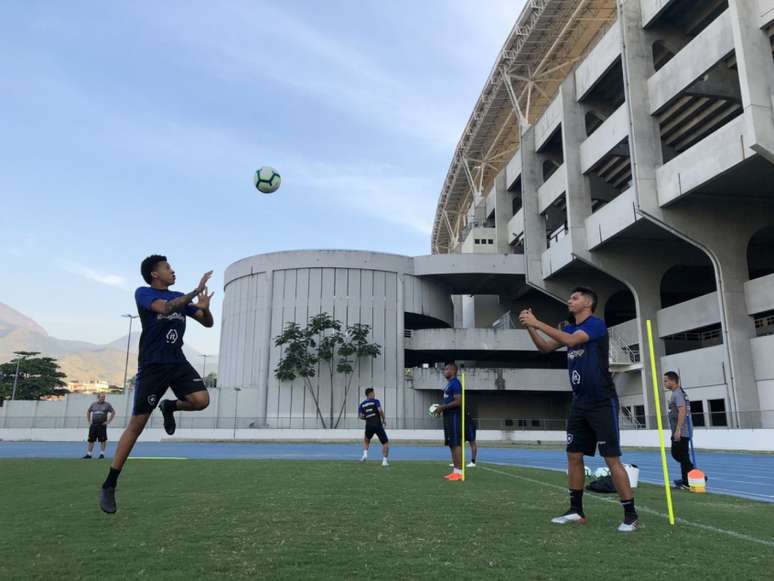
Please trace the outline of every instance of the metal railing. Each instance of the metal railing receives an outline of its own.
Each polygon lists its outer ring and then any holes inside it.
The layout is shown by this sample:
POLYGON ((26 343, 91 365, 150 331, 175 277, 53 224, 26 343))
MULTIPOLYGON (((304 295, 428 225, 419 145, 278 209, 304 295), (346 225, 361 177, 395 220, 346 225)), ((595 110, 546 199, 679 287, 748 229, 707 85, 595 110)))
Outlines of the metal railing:
MULTIPOLYGON (((323 429, 322 423, 317 416, 299 417, 279 416, 260 418, 253 416, 239 416, 203 417, 195 412, 181 412, 176 415, 178 429, 199 429, 203 430, 266 429, 292 430, 323 429)), ((483 430, 526 431, 564 431, 566 423, 566 417, 477 417, 473 419, 477 428, 483 430)), ((707 415, 709 425, 693 427, 703 429, 774 428, 774 409, 736 412, 714 412, 707 415)), ((60 417, 38 417, 14 416, 0 418, 0 429, 84 429, 84 438, 90 424, 81 415, 60 417)), ((429 429, 440 430, 444 426, 441 418, 424 415, 419 417, 397 418, 387 418, 386 428, 391 429, 422 430, 429 429)), ((656 427, 656 417, 636 414, 624 407, 619 416, 621 430, 635 430, 656 427)), ((352 415, 340 419, 337 429, 362 429, 365 422, 352 415)), ((118 434, 126 425, 128 416, 117 416, 107 428, 114 434, 113 439, 117 439, 118 434)), ((147 428, 163 429, 163 419, 160 413, 154 413, 148 421, 147 428)), ((670 426, 665 415, 662 420, 666 430, 670 426)), ((331 423, 326 417, 326 428, 331 423)))

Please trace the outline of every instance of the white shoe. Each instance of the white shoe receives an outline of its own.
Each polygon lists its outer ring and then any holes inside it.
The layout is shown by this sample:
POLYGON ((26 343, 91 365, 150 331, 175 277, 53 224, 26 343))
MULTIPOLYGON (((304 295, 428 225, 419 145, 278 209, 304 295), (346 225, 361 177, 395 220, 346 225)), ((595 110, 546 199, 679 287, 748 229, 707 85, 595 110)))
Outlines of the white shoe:
POLYGON ((451 462, 448 466, 453 468, 454 466, 453 462, 452 464, 451 462))
POLYGON ((636 520, 630 524, 622 523, 618 526, 617 530, 620 532, 634 532, 640 527, 639 520, 636 520))
POLYGON ((387 459, 383 459, 382 464, 383 467, 385 467, 389 466, 389 461, 388 463, 387 459))
POLYGON ((362 463, 363 463, 367 461, 367 457, 366 456, 362 456, 360 460, 358 461, 362 463))
POLYGON ((475 462, 471 462, 466 465, 467 468, 472 468, 476 467, 476 463, 475 462))
POLYGON ((579 514, 571 510, 561 516, 552 519, 551 522, 555 524, 585 524, 587 521, 586 517, 579 514))

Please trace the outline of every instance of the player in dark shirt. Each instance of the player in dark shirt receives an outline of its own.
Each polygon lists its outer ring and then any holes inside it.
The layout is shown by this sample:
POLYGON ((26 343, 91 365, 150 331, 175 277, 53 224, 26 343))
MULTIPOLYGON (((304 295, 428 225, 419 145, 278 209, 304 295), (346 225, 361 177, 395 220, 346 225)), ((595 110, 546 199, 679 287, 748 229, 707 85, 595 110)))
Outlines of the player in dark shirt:
POLYGON ((175 273, 164 255, 152 255, 142 261, 141 274, 149 286, 138 288, 134 294, 142 326, 132 416, 119 441, 108 476, 103 484, 100 496, 100 508, 110 514, 116 512, 115 493, 118 477, 127 458, 156 406, 161 408, 166 432, 171 435, 175 432, 174 411, 203 411, 209 404, 209 396, 201 377, 187 361, 182 350, 187 315, 206 327, 212 327, 214 323, 209 307, 213 294, 208 294, 207 283, 213 271, 205 273, 194 290, 186 294, 169 290, 176 280, 175 273), (168 388, 172 389, 176 399, 158 401, 168 388))
POLYGON ((375 434, 382 445, 383 453, 382 466, 389 466, 388 458, 389 452, 389 441, 385 429, 385 418, 383 409, 379 400, 375 396, 374 388, 367 388, 365 391, 366 399, 358 406, 358 415, 360 419, 365 420, 365 432, 363 444, 363 453, 361 458, 361 462, 366 462, 368 455, 368 449, 372 438, 375 434))
POLYGON ((443 477, 448 480, 462 480, 462 423, 461 419, 462 389, 461 383, 457 377, 458 369, 456 363, 450 361, 444 368, 444 376, 448 380, 443 392, 443 402, 436 407, 435 415, 443 414, 445 445, 450 448, 453 469, 451 473, 443 477))
POLYGON ((606 325, 603 320, 593 315, 597 302, 597 295, 591 289, 580 287, 573 290, 568 300, 568 306, 571 322, 559 330, 538 320, 530 309, 523 310, 519 317, 521 324, 525 326, 537 348, 544 354, 566 346, 569 375, 573 396, 567 427, 568 476, 571 508, 563 515, 551 521, 558 524, 587 522, 581 502, 585 480, 584 469, 584 455, 594 456, 597 446, 609 469, 624 511, 624 520, 617 529, 622 532, 631 532, 637 529, 639 524, 628 476, 620 459, 621 455, 618 420, 619 406, 614 384, 609 369, 609 339, 606 325))

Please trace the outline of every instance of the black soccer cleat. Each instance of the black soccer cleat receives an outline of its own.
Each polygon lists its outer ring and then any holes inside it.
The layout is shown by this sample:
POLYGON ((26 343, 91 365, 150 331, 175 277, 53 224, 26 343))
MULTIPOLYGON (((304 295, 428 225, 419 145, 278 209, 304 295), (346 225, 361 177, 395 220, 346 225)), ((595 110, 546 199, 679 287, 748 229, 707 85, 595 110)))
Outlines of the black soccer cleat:
POLYGON ((115 496, 115 488, 111 487, 107 488, 102 488, 100 494, 100 507, 102 511, 106 513, 111 514, 115 513, 117 509, 116 505, 115 496))
POLYGON ((164 422, 164 429, 168 435, 173 435, 176 430, 176 422, 174 416, 174 412, 176 409, 176 400, 164 400, 159 407, 162 411, 164 422))
POLYGON ((83 456, 82 459, 92 459, 92 456, 89 454, 87 454, 83 456))

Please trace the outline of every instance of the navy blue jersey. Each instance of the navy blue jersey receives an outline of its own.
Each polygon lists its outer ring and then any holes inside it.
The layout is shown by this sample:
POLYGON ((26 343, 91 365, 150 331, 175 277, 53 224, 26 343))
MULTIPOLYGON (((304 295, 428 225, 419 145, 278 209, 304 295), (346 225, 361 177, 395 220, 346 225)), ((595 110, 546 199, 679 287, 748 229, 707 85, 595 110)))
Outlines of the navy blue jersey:
POLYGON ((140 338, 138 364, 139 368, 149 364, 166 364, 187 362, 182 350, 183 344, 183 337, 186 325, 186 315, 192 316, 199 310, 192 305, 188 305, 183 312, 177 312, 166 315, 159 314, 151 310, 151 304, 158 299, 168 301, 181 297, 183 293, 167 290, 160 290, 149 287, 139 287, 134 294, 141 322, 142 330, 140 338))
MULTIPOLYGON (((455 398, 455 395, 462 395, 462 387, 459 378, 455 377, 449 380, 443 392, 443 404, 449 404, 453 402, 455 398)), ((459 413, 462 408, 458 407, 448 410, 444 410, 444 413, 459 413)))
POLYGON ((609 338, 606 325, 602 319, 591 316, 580 324, 569 324, 564 328, 565 332, 572 334, 579 330, 584 331, 589 337, 589 342, 568 349, 567 355, 569 375, 574 399, 580 402, 596 402, 608 399, 616 395, 613 379, 609 371, 609 338))
POLYGON ((358 410, 359 415, 361 415, 365 418, 367 426, 381 426, 381 415, 379 412, 381 409, 381 402, 377 399, 369 399, 371 398, 365 400, 359 405, 358 410))

